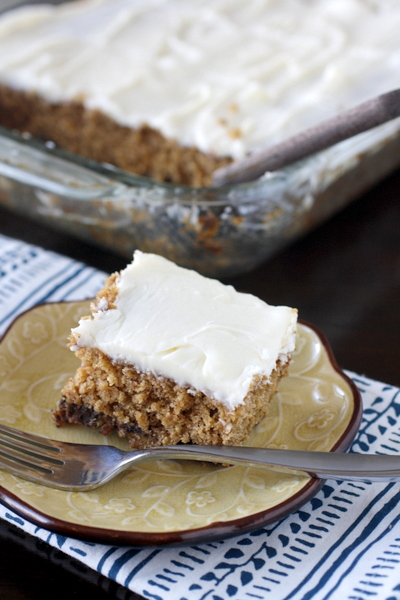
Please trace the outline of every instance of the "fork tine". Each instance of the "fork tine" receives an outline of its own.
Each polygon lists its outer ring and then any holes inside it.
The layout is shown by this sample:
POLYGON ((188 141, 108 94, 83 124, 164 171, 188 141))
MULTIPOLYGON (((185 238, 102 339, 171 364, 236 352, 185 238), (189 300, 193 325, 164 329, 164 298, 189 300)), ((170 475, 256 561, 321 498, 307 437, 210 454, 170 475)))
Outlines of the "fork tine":
POLYGON ((13 474, 37 482, 42 483, 44 478, 48 478, 53 475, 55 468, 65 465, 64 461, 57 458, 62 449, 57 446, 57 442, 25 432, 16 430, 7 426, 0 424, 0 468, 4 468, 13 474))
POLYGON ((0 467, 15 475, 33 482, 64 490, 77 490, 90 489, 97 486, 108 478, 109 473, 113 474, 116 469, 109 470, 110 464, 104 472, 103 460, 104 452, 99 456, 99 452, 107 449, 108 455, 112 455, 114 460, 120 457, 121 452, 114 447, 65 443, 22 431, 0 424, 0 467))
POLYGON ((46 457, 11 445, 5 445, 0 442, 0 468, 2 467, 10 472, 23 478, 42 483, 51 479, 57 469, 64 466, 64 461, 46 457))
POLYGON ((1 454, 11 458, 25 460, 25 462, 31 463, 42 466, 44 469, 46 464, 48 467, 58 465, 63 465, 65 461, 56 458, 57 454, 50 454, 34 445, 25 444, 11 438, 4 440, 0 435, 0 452, 1 454))
POLYGON ((0 450, 0 468, 4 468, 8 472, 12 474, 37 483, 43 483, 44 479, 48 481, 53 472, 51 469, 41 467, 41 466, 26 462, 22 459, 14 458, 5 454, 0 450))
POLYGON ((12 439, 28 446, 29 445, 39 447, 43 450, 46 450, 57 453, 61 451, 61 447, 63 443, 30 433, 12 428, 3 424, 0 424, 0 439, 8 440, 12 439))

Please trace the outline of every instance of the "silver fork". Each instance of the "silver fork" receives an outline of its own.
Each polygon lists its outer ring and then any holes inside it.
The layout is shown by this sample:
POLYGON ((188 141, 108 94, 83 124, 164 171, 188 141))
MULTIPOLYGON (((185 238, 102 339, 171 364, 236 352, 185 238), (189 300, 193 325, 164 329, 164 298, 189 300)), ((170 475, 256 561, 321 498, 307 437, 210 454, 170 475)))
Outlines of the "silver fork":
POLYGON ((61 442, 17 430, 0 424, 0 467, 13 474, 36 483, 63 490, 75 490, 80 491, 93 489, 105 483, 127 468, 146 460, 159 459, 193 460, 227 464, 262 465, 272 468, 296 470, 307 473, 321 479, 328 479, 362 481, 400 481, 400 456, 389 455, 356 454, 272 449, 247 447, 182 445, 154 447, 140 450, 124 451, 112 446, 78 444, 61 442))

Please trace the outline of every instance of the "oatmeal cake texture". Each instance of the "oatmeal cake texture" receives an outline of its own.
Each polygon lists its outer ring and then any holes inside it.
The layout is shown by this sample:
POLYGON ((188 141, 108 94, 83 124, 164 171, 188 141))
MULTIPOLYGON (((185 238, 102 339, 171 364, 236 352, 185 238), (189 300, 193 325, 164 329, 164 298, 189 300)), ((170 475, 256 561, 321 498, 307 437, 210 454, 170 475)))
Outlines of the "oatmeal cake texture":
POLYGON ((178 266, 161 256, 135 251, 133 262, 122 271, 109 277, 92 306, 92 315, 83 318, 71 332, 70 347, 81 361, 80 367, 64 388, 54 417, 57 426, 69 423, 94 427, 105 435, 115 430, 135 448, 183 443, 238 445, 247 437, 253 427, 265 417, 280 380, 286 373, 295 344, 297 317, 296 309, 284 306, 273 307, 252 295, 237 292, 233 287, 178 266))
POLYGON ((0 18, 0 125, 28 133, 39 139, 52 141, 66 150, 159 181, 195 186, 209 185, 215 168, 286 138, 373 96, 398 87, 400 4, 395 0, 187 0, 71 0, 55 6, 50 3, 22 7, 3 13, 0 18))

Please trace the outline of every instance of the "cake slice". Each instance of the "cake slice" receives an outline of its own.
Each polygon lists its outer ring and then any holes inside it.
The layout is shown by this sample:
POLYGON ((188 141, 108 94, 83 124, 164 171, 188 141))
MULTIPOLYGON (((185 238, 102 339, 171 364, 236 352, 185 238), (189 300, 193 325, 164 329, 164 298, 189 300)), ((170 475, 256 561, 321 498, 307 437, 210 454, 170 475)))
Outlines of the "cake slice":
POLYGON ((81 361, 81 365, 66 385, 54 416, 57 425, 73 423, 97 428, 104 435, 115 430, 135 448, 182 443, 238 445, 244 440, 254 426, 265 417, 280 380, 286 373, 295 342, 297 310, 283 306, 273 307, 252 295, 237 292, 233 287, 178 266, 162 257, 135 251, 133 262, 122 271, 109 277, 92 306, 92 315, 81 319, 78 326, 71 331, 70 347, 81 361))

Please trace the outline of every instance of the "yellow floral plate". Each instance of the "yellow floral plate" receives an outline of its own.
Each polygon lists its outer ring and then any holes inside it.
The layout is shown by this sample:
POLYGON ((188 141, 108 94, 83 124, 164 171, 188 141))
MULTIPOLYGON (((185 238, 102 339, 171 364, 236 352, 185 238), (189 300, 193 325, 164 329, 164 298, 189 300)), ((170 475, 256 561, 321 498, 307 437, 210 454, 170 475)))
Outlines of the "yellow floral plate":
MULTIPOLYGON (((262 468, 233 466, 225 468, 201 463, 170 460, 156 460, 127 471, 97 490, 85 492, 64 492, 27 482, 0 470, 0 500, 14 510, 39 525, 60 533, 92 540, 145 545, 200 542, 230 536, 257 528, 277 519, 294 510, 316 493, 321 482, 306 475, 276 472, 262 468)), ((82 315, 88 314, 89 301, 41 305, 25 313, 14 322, 0 344, 0 421, 13 427, 61 440, 83 443, 112 444, 124 447, 124 442, 113 436, 104 437, 95 431, 79 426, 68 426, 57 430, 52 420, 51 412, 58 402, 61 388, 77 366, 77 359, 65 345, 70 329, 82 315)), ((360 395, 353 383, 338 367, 323 335, 309 324, 300 323, 297 347, 288 377, 283 380, 268 417, 255 428, 245 445, 306 450, 344 451, 357 433, 362 411, 360 395)))

